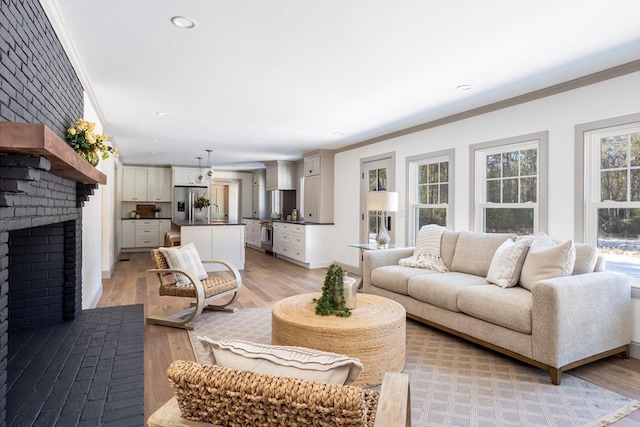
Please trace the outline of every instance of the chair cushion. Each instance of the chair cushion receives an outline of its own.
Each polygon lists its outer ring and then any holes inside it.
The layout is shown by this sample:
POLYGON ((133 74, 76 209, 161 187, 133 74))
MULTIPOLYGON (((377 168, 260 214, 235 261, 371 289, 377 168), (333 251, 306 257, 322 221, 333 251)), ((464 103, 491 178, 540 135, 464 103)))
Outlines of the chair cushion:
POLYGON ((412 277, 408 283, 408 295, 416 299, 451 311, 459 312, 457 304, 458 294, 459 290, 469 286, 487 285, 486 278, 463 273, 451 272, 446 272, 412 277))
MULTIPOLYGON (((205 298, 209 298, 227 291, 235 289, 238 287, 236 279, 212 277, 201 281, 204 289, 205 298)), ((196 298, 196 293, 195 286, 191 284, 185 285, 178 285, 174 283, 167 284, 163 283, 160 287, 159 292, 160 296, 171 296, 192 298, 196 298)))
POLYGON ((458 307, 460 311, 473 317, 482 320, 519 332, 527 334, 532 334, 532 296, 531 292, 521 287, 503 288, 488 285, 468 287, 460 290, 458 294, 458 307))
POLYGON ((179 360, 173 362, 167 371, 169 381, 175 390, 176 399, 183 418, 219 425, 285 426, 304 425, 318 425, 373 426, 379 397, 379 392, 364 390, 359 387, 317 383, 312 381, 261 374, 212 365, 202 365, 195 362, 179 360))
POLYGON ((531 290, 534 283, 540 280, 571 275, 573 271, 576 258, 576 252, 572 240, 556 245, 545 233, 541 233, 535 237, 530 246, 528 253, 524 262, 520 278, 520 285, 526 289, 531 290))
POLYGON ((510 238, 514 239, 518 236, 512 234, 469 232, 465 231, 460 233, 457 242, 454 256, 452 262, 452 266, 451 271, 472 274, 477 276, 486 277, 494 254, 498 247, 506 240, 510 238))
POLYGON ((204 336, 197 336, 202 345, 209 354, 211 363, 216 365, 230 368, 283 377, 305 379, 330 384, 339 384, 350 385, 355 381, 363 370, 363 366, 359 359, 333 353, 301 347, 281 346, 261 344, 238 340, 228 340, 216 341, 204 336))
POLYGON ((486 278, 489 283, 495 284, 503 288, 512 287, 517 285, 527 252, 532 238, 528 239, 522 239, 515 242, 510 239, 506 240, 503 244, 499 246, 494 255, 486 278))
MULTIPOLYGON (((191 272, 200 280, 208 278, 208 275, 201 261, 201 259, 193 242, 180 247, 172 248, 167 248, 163 247, 159 248, 160 251, 164 256, 169 267, 173 269, 182 269, 191 272)), ((175 274, 176 282, 177 286, 190 284, 189 278, 181 274, 175 274)))

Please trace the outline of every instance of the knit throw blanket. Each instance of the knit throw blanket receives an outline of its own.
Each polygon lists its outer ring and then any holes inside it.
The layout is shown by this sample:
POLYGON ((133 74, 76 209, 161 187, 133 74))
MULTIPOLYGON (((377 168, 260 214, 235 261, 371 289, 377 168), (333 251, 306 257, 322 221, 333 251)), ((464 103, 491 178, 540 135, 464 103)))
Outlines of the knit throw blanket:
POLYGON ((421 268, 442 272, 449 271, 440 257, 440 250, 441 238, 446 228, 435 224, 430 224, 424 226, 420 229, 414 253, 411 257, 405 258, 399 260, 399 265, 403 266, 421 268))

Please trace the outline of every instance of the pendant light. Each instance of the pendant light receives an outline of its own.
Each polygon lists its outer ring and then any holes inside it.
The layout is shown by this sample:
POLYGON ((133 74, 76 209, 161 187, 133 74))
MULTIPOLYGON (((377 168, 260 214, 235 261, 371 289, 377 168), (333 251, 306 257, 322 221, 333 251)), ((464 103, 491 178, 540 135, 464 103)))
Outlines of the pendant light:
POLYGON ((204 150, 207 152, 207 175, 209 178, 213 178, 214 173, 213 172, 210 160, 211 155, 212 151, 211 149, 204 150))
POLYGON ((204 178, 204 177, 201 164, 202 157, 198 157, 200 156, 196 157, 198 160, 198 162, 199 174, 197 178, 198 182, 203 182, 204 178))

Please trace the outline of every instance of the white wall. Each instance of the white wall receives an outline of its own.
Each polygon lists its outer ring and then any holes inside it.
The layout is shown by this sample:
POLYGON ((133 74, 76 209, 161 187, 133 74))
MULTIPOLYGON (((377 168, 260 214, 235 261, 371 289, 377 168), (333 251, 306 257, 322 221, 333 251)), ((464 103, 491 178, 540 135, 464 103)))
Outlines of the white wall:
MULTIPOLYGON (((85 204, 83 208, 82 250, 83 262, 82 270, 83 290, 82 309, 95 308, 103 292, 102 281, 103 271, 111 272, 115 261, 115 217, 115 189, 113 177, 115 173, 114 158, 105 160, 101 160, 96 168, 107 175, 107 184, 98 186, 94 193, 85 204)), ((102 133, 102 124, 91 103, 85 93, 84 112, 84 118, 88 121, 96 124, 96 133, 102 133)))
MULTIPOLYGON (((396 151, 396 189, 400 194, 400 210, 405 211, 406 157, 451 148, 455 148, 455 185, 454 230, 468 230, 470 217, 469 194, 469 145, 477 143, 543 131, 549 131, 549 226, 546 232, 555 239, 564 240, 574 238, 574 139, 575 125, 640 112, 640 72, 631 74, 570 91, 438 127, 391 139, 371 145, 339 153, 335 156, 335 208, 334 260, 349 265, 358 265, 359 251, 347 246, 359 240, 359 198, 352 195, 360 193, 359 163, 361 158, 392 151, 396 151)), ((401 211, 396 220, 397 242, 403 244, 405 237, 405 218, 401 211)), ((640 344, 640 325, 634 324, 632 341, 640 344)), ((640 319, 640 303, 634 298, 634 319, 640 319)))

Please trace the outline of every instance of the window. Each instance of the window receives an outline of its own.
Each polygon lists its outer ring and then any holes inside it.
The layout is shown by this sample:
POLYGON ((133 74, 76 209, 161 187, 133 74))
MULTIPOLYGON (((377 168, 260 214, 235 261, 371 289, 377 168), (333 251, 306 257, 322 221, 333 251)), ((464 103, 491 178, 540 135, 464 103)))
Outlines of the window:
POLYGON ((409 208, 408 237, 407 241, 409 245, 415 244, 418 233, 421 227, 428 224, 436 224, 451 228, 453 224, 452 215, 453 210, 451 206, 453 199, 453 176, 454 150, 448 150, 440 152, 416 156, 407 158, 408 183, 407 187, 410 193, 408 198, 409 208))
POLYGON ((474 200, 470 203, 473 208, 472 229, 490 233, 513 233, 521 235, 530 235, 546 228, 546 163, 547 133, 536 134, 479 144, 471 146, 471 152, 474 165, 471 176, 474 200))
POLYGON ((597 245, 599 252, 607 260, 606 269, 628 274, 640 285, 640 207, 640 123, 636 122, 616 126, 604 127, 583 132, 584 160, 585 204, 584 241, 597 245))

